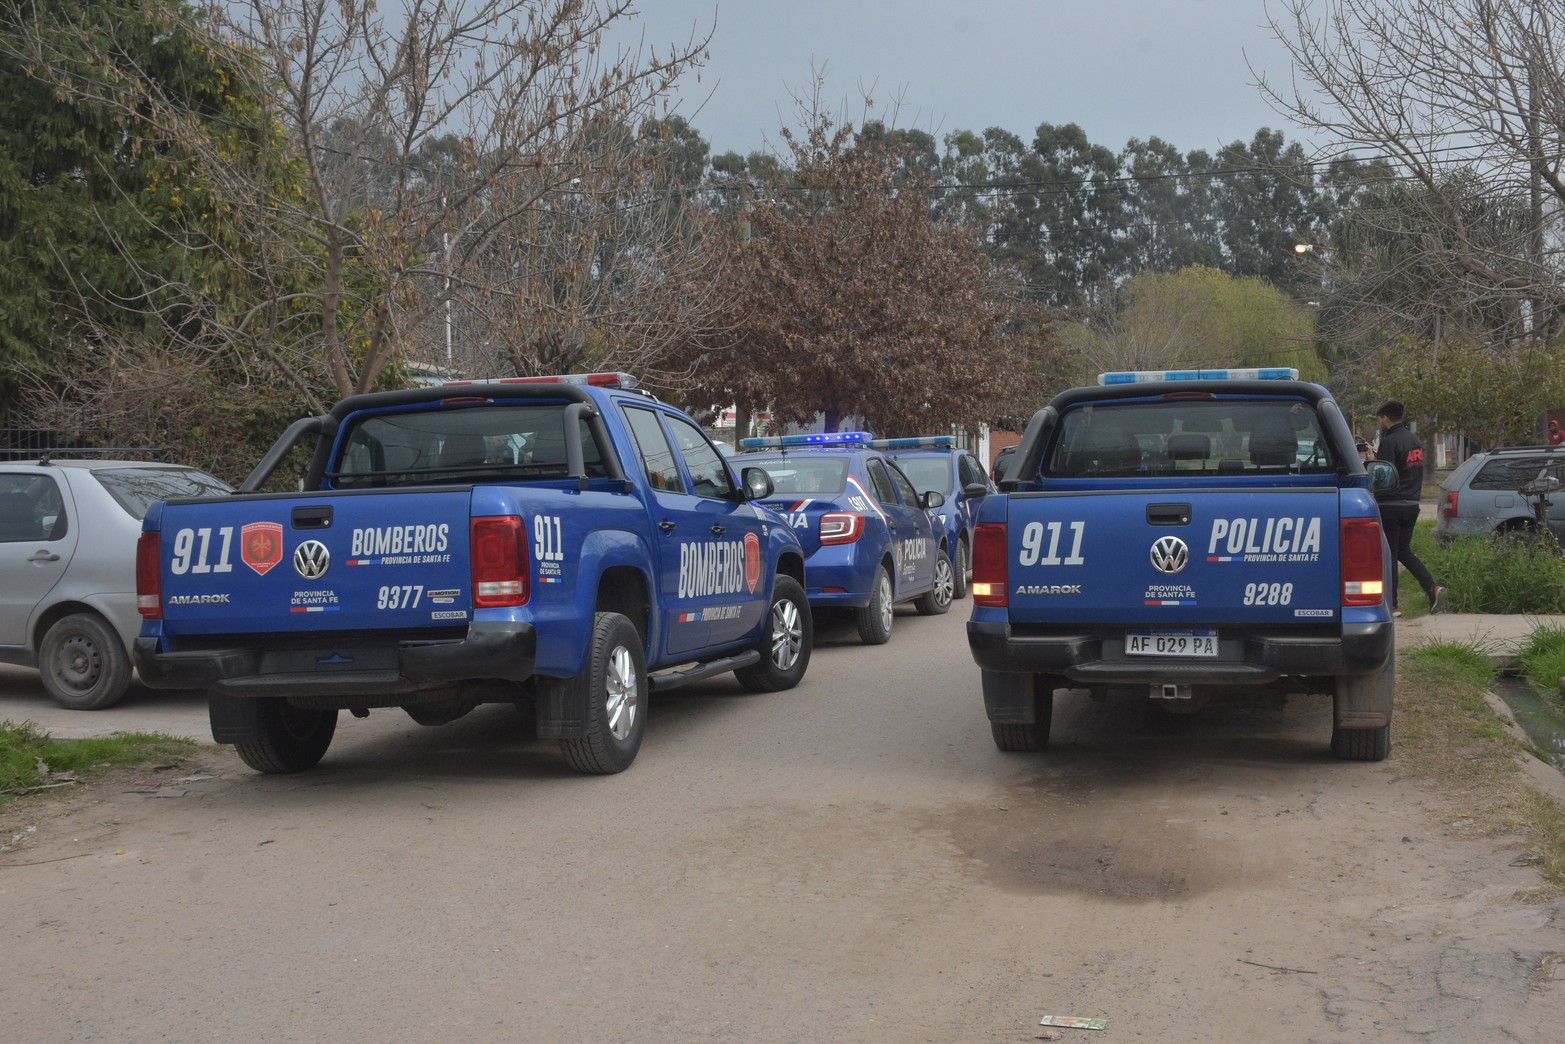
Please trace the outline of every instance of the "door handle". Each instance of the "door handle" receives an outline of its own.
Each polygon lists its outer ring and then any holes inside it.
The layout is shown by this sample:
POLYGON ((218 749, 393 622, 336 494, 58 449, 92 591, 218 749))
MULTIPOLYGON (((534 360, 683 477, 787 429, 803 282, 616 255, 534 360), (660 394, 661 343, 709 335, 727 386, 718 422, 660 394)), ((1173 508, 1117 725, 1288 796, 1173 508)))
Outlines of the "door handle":
POLYGON ((711 528, 711 532, 716 535, 720 535, 726 532, 726 527, 719 524, 714 524, 711 528))
POLYGON ((40 550, 28 557, 27 561, 40 563, 58 561, 60 556, 46 550, 40 550))
POLYGON ((677 527, 674 522, 665 520, 659 523, 659 528, 666 533, 672 532, 677 527))

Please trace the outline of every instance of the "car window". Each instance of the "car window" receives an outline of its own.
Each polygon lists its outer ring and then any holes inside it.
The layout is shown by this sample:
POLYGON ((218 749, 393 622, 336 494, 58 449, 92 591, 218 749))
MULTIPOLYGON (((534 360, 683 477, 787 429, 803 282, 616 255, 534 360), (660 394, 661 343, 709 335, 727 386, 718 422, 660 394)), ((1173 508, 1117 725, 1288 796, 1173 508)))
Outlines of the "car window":
POLYGON ((60 490, 54 478, 45 474, 0 474, 0 542, 54 540, 66 536, 67 524, 60 490))
MULTIPOLYGON (((555 403, 520 405, 482 406, 458 410, 440 408, 373 414, 355 422, 346 433, 333 479, 339 487, 350 488, 435 481, 446 482, 500 476, 512 479, 561 479, 568 473, 564 405, 555 403)), ((585 472, 590 478, 607 475, 603 454, 585 417, 578 420, 585 472)))
POLYGON ((233 492, 233 488, 218 478, 198 470, 186 468, 129 467, 92 469, 92 476, 124 510, 138 520, 144 518, 151 504, 158 501, 190 497, 222 495, 233 492))
POLYGON ((988 485, 988 479, 982 467, 975 458, 964 453, 959 459, 959 470, 960 482, 963 487, 973 484, 988 485))
POLYGON ((1043 467, 1046 474, 1063 476, 1088 475, 1126 476, 1194 472, 1328 473, 1337 466, 1313 408, 1305 401, 1285 398, 1222 400, 1202 398, 1144 403, 1087 406, 1071 410, 1061 418, 1059 434, 1053 441, 1043 467))
POLYGON ((732 496, 735 486, 730 472, 720 453, 715 449, 699 427, 677 416, 665 415, 680 453, 683 458, 693 486, 692 492, 698 496, 717 499, 726 499, 732 496))
POLYGON ((1476 490, 1516 491, 1519 486, 1536 477, 1548 465, 1565 463, 1565 456, 1556 455, 1552 457, 1497 457, 1486 462, 1472 478, 1468 488, 1476 490))
POLYGON ((948 457, 903 457, 896 462, 918 492, 937 491, 949 495, 951 479, 951 463, 948 457))
POLYGON ((681 493, 687 492, 677 465, 675 454, 664 433, 656 412, 642 408, 620 407, 630 429, 649 484, 656 490, 681 493))
POLYGON ((887 470, 904 504, 915 508, 920 506, 919 493, 901 470, 895 466, 889 466, 887 470))
POLYGON ((879 458, 870 458, 867 463, 867 472, 870 479, 875 498, 882 503, 893 504, 897 502, 895 488, 884 464, 879 458))
POLYGON ((777 458, 754 458, 743 454, 734 462, 741 467, 761 467, 771 479, 776 494, 836 495, 846 488, 847 461, 840 457, 800 455, 777 458))

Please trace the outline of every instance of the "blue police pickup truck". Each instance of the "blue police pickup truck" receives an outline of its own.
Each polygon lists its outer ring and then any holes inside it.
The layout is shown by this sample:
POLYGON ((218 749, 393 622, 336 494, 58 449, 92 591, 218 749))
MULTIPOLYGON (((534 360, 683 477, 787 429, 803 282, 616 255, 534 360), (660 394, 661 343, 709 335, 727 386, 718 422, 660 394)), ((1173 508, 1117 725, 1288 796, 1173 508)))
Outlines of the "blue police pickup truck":
POLYGON ((742 483, 692 419, 635 388, 628 374, 595 374, 469 382, 356 396, 292 425, 233 496, 167 500, 148 511, 137 551, 137 591, 143 626, 133 651, 137 670, 149 686, 207 689, 212 732, 259 772, 287 773, 313 768, 330 744, 341 709, 363 717, 372 708, 400 707, 418 724, 446 724, 482 703, 514 703, 535 716, 538 737, 558 739, 567 761, 580 772, 613 773, 629 767, 642 743, 648 694, 727 671, 755 692, 785 690, 800 682, 811 656, 812 620, 804 592, 804 555, 789 525, 759 502, 773 491, 764 471, 745 468, 742 483), (285 460, 308 454, 301 493, 258 493, 285 460))
POLYGON ((1034 415, 998 486, 979 509, 974 539, 973 611, 967 630, 995 743, 1003 751, 1037 751, 1047 745, 1055 690, 1139 691, 1175 710, 1193 709, 1218 696, 1300 691, 1334 697, 1332 754, 1349 760, 1381 760, 1389 754, 1394 682, 1394 631, 1386 589, 1392 565, 1371 491, 1395 484, 1394 471, 1359 459, 1348 425, 1330 393, 1287 369, 1105 373, 1098 386, 1064 391, 1034 415))

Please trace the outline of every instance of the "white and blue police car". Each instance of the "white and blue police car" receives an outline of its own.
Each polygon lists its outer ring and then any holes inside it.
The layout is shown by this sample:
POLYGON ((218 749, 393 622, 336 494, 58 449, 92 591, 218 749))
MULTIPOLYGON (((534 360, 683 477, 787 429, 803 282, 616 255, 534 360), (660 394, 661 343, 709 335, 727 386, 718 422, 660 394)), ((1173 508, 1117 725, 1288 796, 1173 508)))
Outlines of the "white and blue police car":
POLYGON ((971 554, 974 520, 978 506, 995 488, 989 475, 972 452, 956 446, 952 435, 873 439, 870 445, 887 453, 905 473, 919 493, 940 492, 945 502, 937 511, 937 521, 943 529, 953 571, 953 599, 965 598, 971 576, 971 554))
POLYGON ((763 503, 784 516, 806 553, 806 597, 813 610, 853 610, 862 642, 881 645, 890 639, 896 604, 911 601, 921 615, 947 613, 953 598, 954 574, 948 540, 936 513, 947 503, 941 491, 921 492, 887 453, 870 445, 873 436, 865 431, 742 439, 741 452, 733 461, 738 468, 759 467, 769 475, 775 492, 763 503))

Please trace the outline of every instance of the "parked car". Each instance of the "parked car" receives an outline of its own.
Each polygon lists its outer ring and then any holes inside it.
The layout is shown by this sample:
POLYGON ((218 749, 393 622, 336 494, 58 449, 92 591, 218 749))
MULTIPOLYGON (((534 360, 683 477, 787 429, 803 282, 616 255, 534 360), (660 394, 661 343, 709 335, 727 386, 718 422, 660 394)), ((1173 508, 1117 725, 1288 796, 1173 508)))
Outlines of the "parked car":
POLYGON ((871 440, 869 445, 885 452, 897 463, 919 493, 939 492, 945 500, 936 513, 938 523, 943 529, 953 572, 953 599, 966 598, 971 574, 971 550, 975 515, 984 498, 995 490, 990 478, 976 456, 966 449, 956 447, 952 435, 871 440))
POLYGON ((775 490, 763 503, 781 514, 799 538, 805 552, 806 597, 812 609, 853 611, 864 644, 884 644, 891 637, 895 604, 911 601, 922 616, 947 613, 953 595, 953 572, 945 535, 935 515, 945 501, 941 492, 919 493, 896 463, 883 452, 866 446, 872 436, 863 431, 743 439, 735 467, 758 467, 768 474, 775 490))
MULTIPOLYGON (((1544 485, 1565 479, 1565 447, 1533 446, 1508 447, 1477 453, 1460 464, 1441 482, 1433 538, 1440 543, 1459 536, 1495 534, 1507 535, 1528 533, 1536 528, 1534 501, 1520 491, 1541 479, 1544 485)), ((1547 525, 1557 538, 1565 539, 1565 488, 1551 494, 1547 525)))
MULTIPOLYGON (((148 506, 159 500, 231 492, 229 484, 199 469, 172 464, 129 460, 43 459, 0 462, 0 662, 39 668, 44 686, 54 700, 66 708, 90 710, 111 706, 124 695, 131 677, 130 647, 140 630, 135 578, 136 546, 148 506)), ((202 535, 193 551, 198 564, 218 559, 220 549, 206 544, 212 535, 202 535)))

